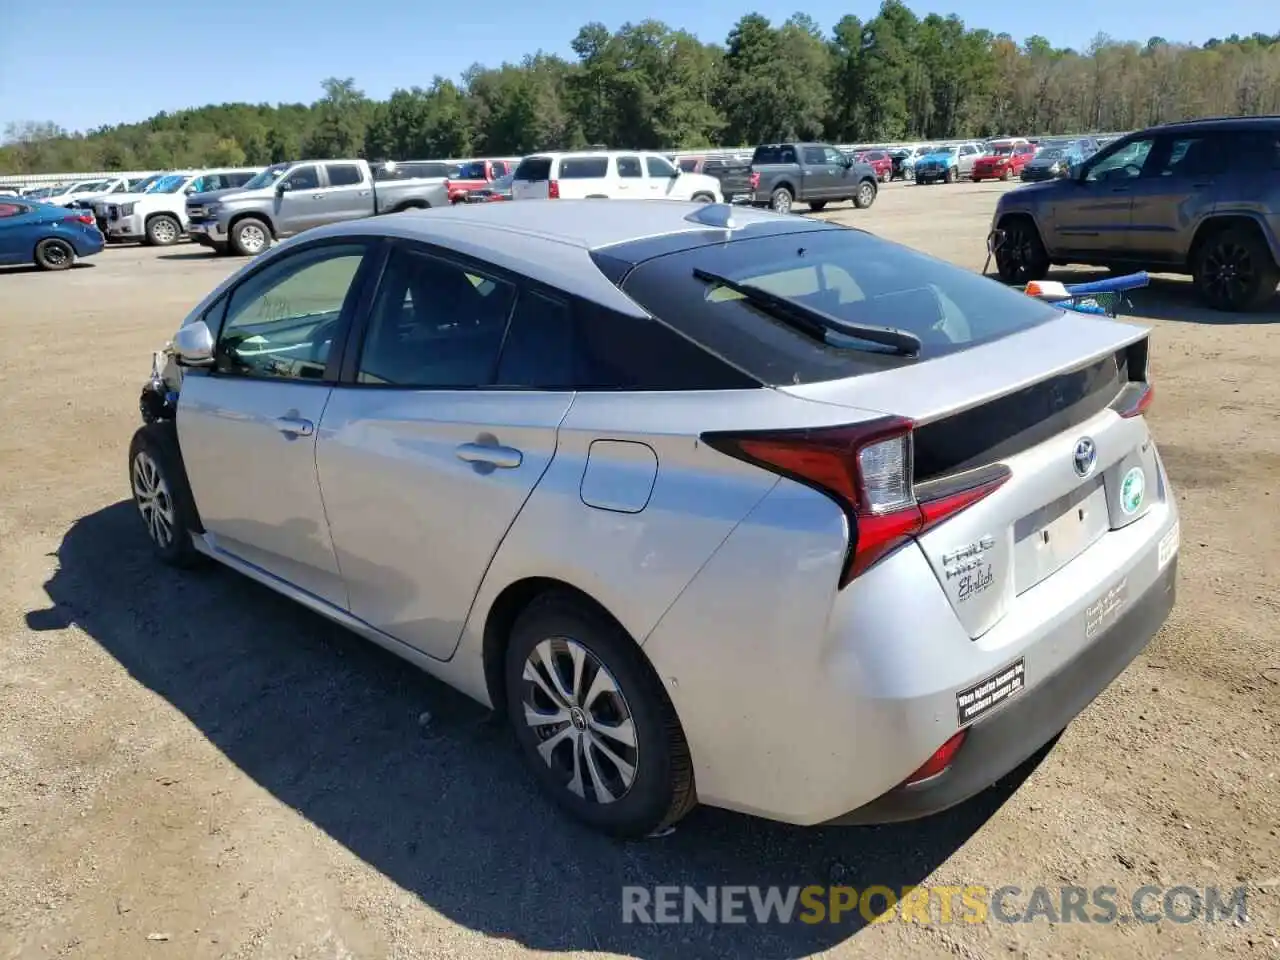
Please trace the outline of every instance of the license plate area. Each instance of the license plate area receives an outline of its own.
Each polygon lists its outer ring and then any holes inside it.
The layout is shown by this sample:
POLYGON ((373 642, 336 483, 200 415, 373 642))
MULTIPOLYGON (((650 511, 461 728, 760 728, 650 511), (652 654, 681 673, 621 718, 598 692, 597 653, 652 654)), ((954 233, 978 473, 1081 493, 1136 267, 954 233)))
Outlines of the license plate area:
POLYGON ((1021 594, 1063 567, 1111 529, 1105 485, 1100 475, 1087 481, 1072 491, 1019 520, 1015 525, 1015 593, 1021 594))

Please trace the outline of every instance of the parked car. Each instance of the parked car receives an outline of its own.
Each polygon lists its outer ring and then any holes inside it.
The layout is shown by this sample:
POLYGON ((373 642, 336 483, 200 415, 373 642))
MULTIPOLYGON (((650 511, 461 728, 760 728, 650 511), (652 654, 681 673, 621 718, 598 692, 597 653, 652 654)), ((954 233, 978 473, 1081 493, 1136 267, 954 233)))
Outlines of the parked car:
POLYGON ((977 159, 983 155, 984 147, 973 142, 953 145, 940 146, 932 152, 918 159, 915 166, 915 179, 917 183, 927 185, 939 182, 951 183, 961 178, 969 176, 977 159))
POLYGON ((859 229, 716 204, 566 201, 492 204, 333 225, 281 245, 224 281, 190 313, 141 400, 145 421, 129 445, 128 474, 139 516, 159 558, 179 566, 210 557, 382 645, 506 716, 533 777, 572 816, 611 833, 641 837, 677 820, 699 802, 802 825, 911 819, 949 807, 986 788, 1058 734, 1145 646, 1174 605, 1179 529, 1176 502, 1146 422, 1148 329, 1062 310, 859 229))
POLYGON ((98 178, 89 180, 82 180, 51 189, 40 196, 41 201, 45 203, 63 206, 67 206, 84 197, 88 197, 108 192, 120 181, 116 178, 98 178))
POLYGON ((467 191, 459 202, 471 204, 478 203, 508 201, 512 200, 512 185, 514 178, 514 172, 495 180, 483 187, 467 191))
POLYGON ((519 161, 491 160, 474 160, 462 164, 457 173, 449 177, 447 183, 448 196, 451 203, 461 202, 469 191, 482 190, 494 181, 513 173, 519 161))
POLYGON ((537 154, 524 158, 517 167, 512 184, 512 200, 532 199, 637 199, 717 202, 723 199, 719 180, 704 174, 683 172, 661 154, 639 151, 584 151, 586 152, 537 154))
POLYGON ((35 263, 41 269, 53 271, 68 269, 80 259, 97 254, 103 249, 104 239, 94 224, 92 213, 85 211, 74 211, 60 205, 44 203, 24 197, 0 195, 0 265, 35 263))
POLYGON ((1262 117, 1196 121, 1155 127, 1124 136, 1081 164, 1073 176, 1015 190, 1000 197, 991 226, 1004 234, 994 256, 1002 280, 1023 283, 1044 277, 1052 265, 1078 263, 1121 270, 1136 269, 1190 274, 1199 297, 1217 309, 1234 311, 1264 308, 1273 299, 1280 276, 1280 119, 1262 117))
POLYGON ((269 167, 239 190, 225 194, 202 206, 188 228, 193 240, 218 252, 250 257, 261 253, 275 240, 328 224, 380 214, 449 206, 446 182, 438 177, 377 180, 367 161, 356 159, 335 160, 286 162, 269 167))
POLYGON ((1025 182, 1033 182, 1070 177, 1072 173, 1085 159, 1082 149, 1074 143, 1058 143, 1050 142, 1038 148, 1034 156, 1025 163, 1020 174, 1020 179, 1025 182))
POLYGON ((879 182, 888 182, 891 176, 893 168, 893 162, 889 153, 884 150, 875 149, 863 152, 857 160, 872 167, 879 182))
POLYGON ((160 177, 143 193, 114 195, 104 206, 107 224, 107 237, 117 241, 138 241, 151 246, 167 246, 178 242, 188 230, 187 199, 194 194, 245 184, 257 175, 261 168, 234 168, 228 169, 190 170, 170 172, 160 177))
POLYGON ((890 151, 892 165, 890 180, 909 180, 914 179, 916 162, 921 157, 926 155, 936 149, 931 146, 919 146, 915 147, 903 147, 890 151))
POLYGON ((749 165, 727 168, 721 178, 728 196, 735 202, 755 206, 767 206, 780 213, 790 213, 795 202, 804 202, 813 211, 821 211, 828 203, 852 200, 857 208, 871 207, 879 191, 876 170, 867 164, 857 162, 829 144, 796 142, 758 145, 749 165))
POLYGON ((1028 141, 996 141, 987 145, 988 152, 974 161, 970 177, 975 183, 988 179, 996 179, 1007 181, 1020 174, 1025 165, 1035 156, 1036 150, 1028 141))

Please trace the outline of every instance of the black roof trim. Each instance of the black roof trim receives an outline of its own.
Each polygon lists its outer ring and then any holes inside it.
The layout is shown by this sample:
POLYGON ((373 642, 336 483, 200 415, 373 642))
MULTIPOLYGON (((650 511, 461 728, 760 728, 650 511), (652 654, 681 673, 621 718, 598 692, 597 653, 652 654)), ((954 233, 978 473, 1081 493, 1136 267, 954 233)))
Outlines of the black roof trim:
MULTIPOLYGON (((626 241, 599 247, 592 250, 593 258, 602 255, 617 263, 633 267, 653 258, 707 246, 720 245, 726 242, 726 231, 719 228, 695 231, 685 231, 626 241)), ((796 216, 790 218, 749 222, 729 234, 728 242, 739 239, 751 239, 769 236, 798 235, 831 230, 861 230, 838 224, 796 216)))

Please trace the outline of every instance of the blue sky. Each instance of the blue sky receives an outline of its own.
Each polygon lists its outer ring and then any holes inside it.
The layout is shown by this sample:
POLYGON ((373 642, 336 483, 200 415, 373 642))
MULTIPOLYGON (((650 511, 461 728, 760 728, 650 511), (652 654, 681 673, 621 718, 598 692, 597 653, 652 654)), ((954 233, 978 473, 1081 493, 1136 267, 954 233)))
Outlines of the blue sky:
MULTIPOLYGON (((598 18, 613 30, 626 21, 651 17, 691 31, 704 40, 721 42, 737 17, 754 10, 779 22, 802 5, 796 0, 703 0, 694 4, 673 0, 593 6, 557 0, 531 2, 355 3, 332 0, 226 0, 205 4, 152 0, 63 0, 47 6, 14 0, 0 21, 0 130, 10 121, 49 120, 71 129, 142 120, 155 113, 216 102, 311 102, 319 96, 322 78, 351 76, 368 95, 383 99, 397 86, 426 85, 436 73, 455 78, 474 61, 494 65, 540 49, 570 56, 569 43, 582 22, 598 18)), ((1083 48, 1100 30, 1118 39, 1143 40, 1157 34, 1171 41, 1202 42, 1210 37, 1280 29, 1274 6, 1254 0, 1215 0, 1210 18, 1203 3, 1160 0, 1068 0, 1064 3, 1000 3, 987 0, 907 0, 916 14, 956 12, 966 23, 1023 38, 1038 32, 1056 45, 1083 48)), ((828 30, 845 13, 873 16, 880 0, 812 0, 803 8, 828 30)))

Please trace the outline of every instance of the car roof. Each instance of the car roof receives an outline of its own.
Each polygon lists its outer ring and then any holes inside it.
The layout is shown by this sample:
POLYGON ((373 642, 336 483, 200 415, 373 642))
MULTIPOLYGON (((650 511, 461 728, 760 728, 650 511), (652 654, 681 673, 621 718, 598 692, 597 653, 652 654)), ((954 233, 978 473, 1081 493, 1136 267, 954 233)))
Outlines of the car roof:
POLYGON ((1266 116, 1204 118, 1200 119, 1175 122, 1153 126, 1137 132, 1143 134, 1182 131, 1211 130, 1223 130, 1230 131, 1274 127, 1280 126, 1280 116, 1270 115, 1266 116))
MULTIPOLYGON (((430 243, 482 260, 627 313, 645 315, 643 311, 600 271, 590 256, 591 252, 632 242, 684 236, 688 247, 725 240, 725 230, 686 220, 692 213, 706 210, 708 205, 691 202, 628 200, 523 200, 500 204, 464 205, 402 212, 394 215, 350 221, 314 229, 278 247, 281 251, 299 241, 325 236, 382 235, 430 243)), ((751 237, 828 229, 846 229, 824 221, 745 208, 732 207, 733 229, 751 237)))

